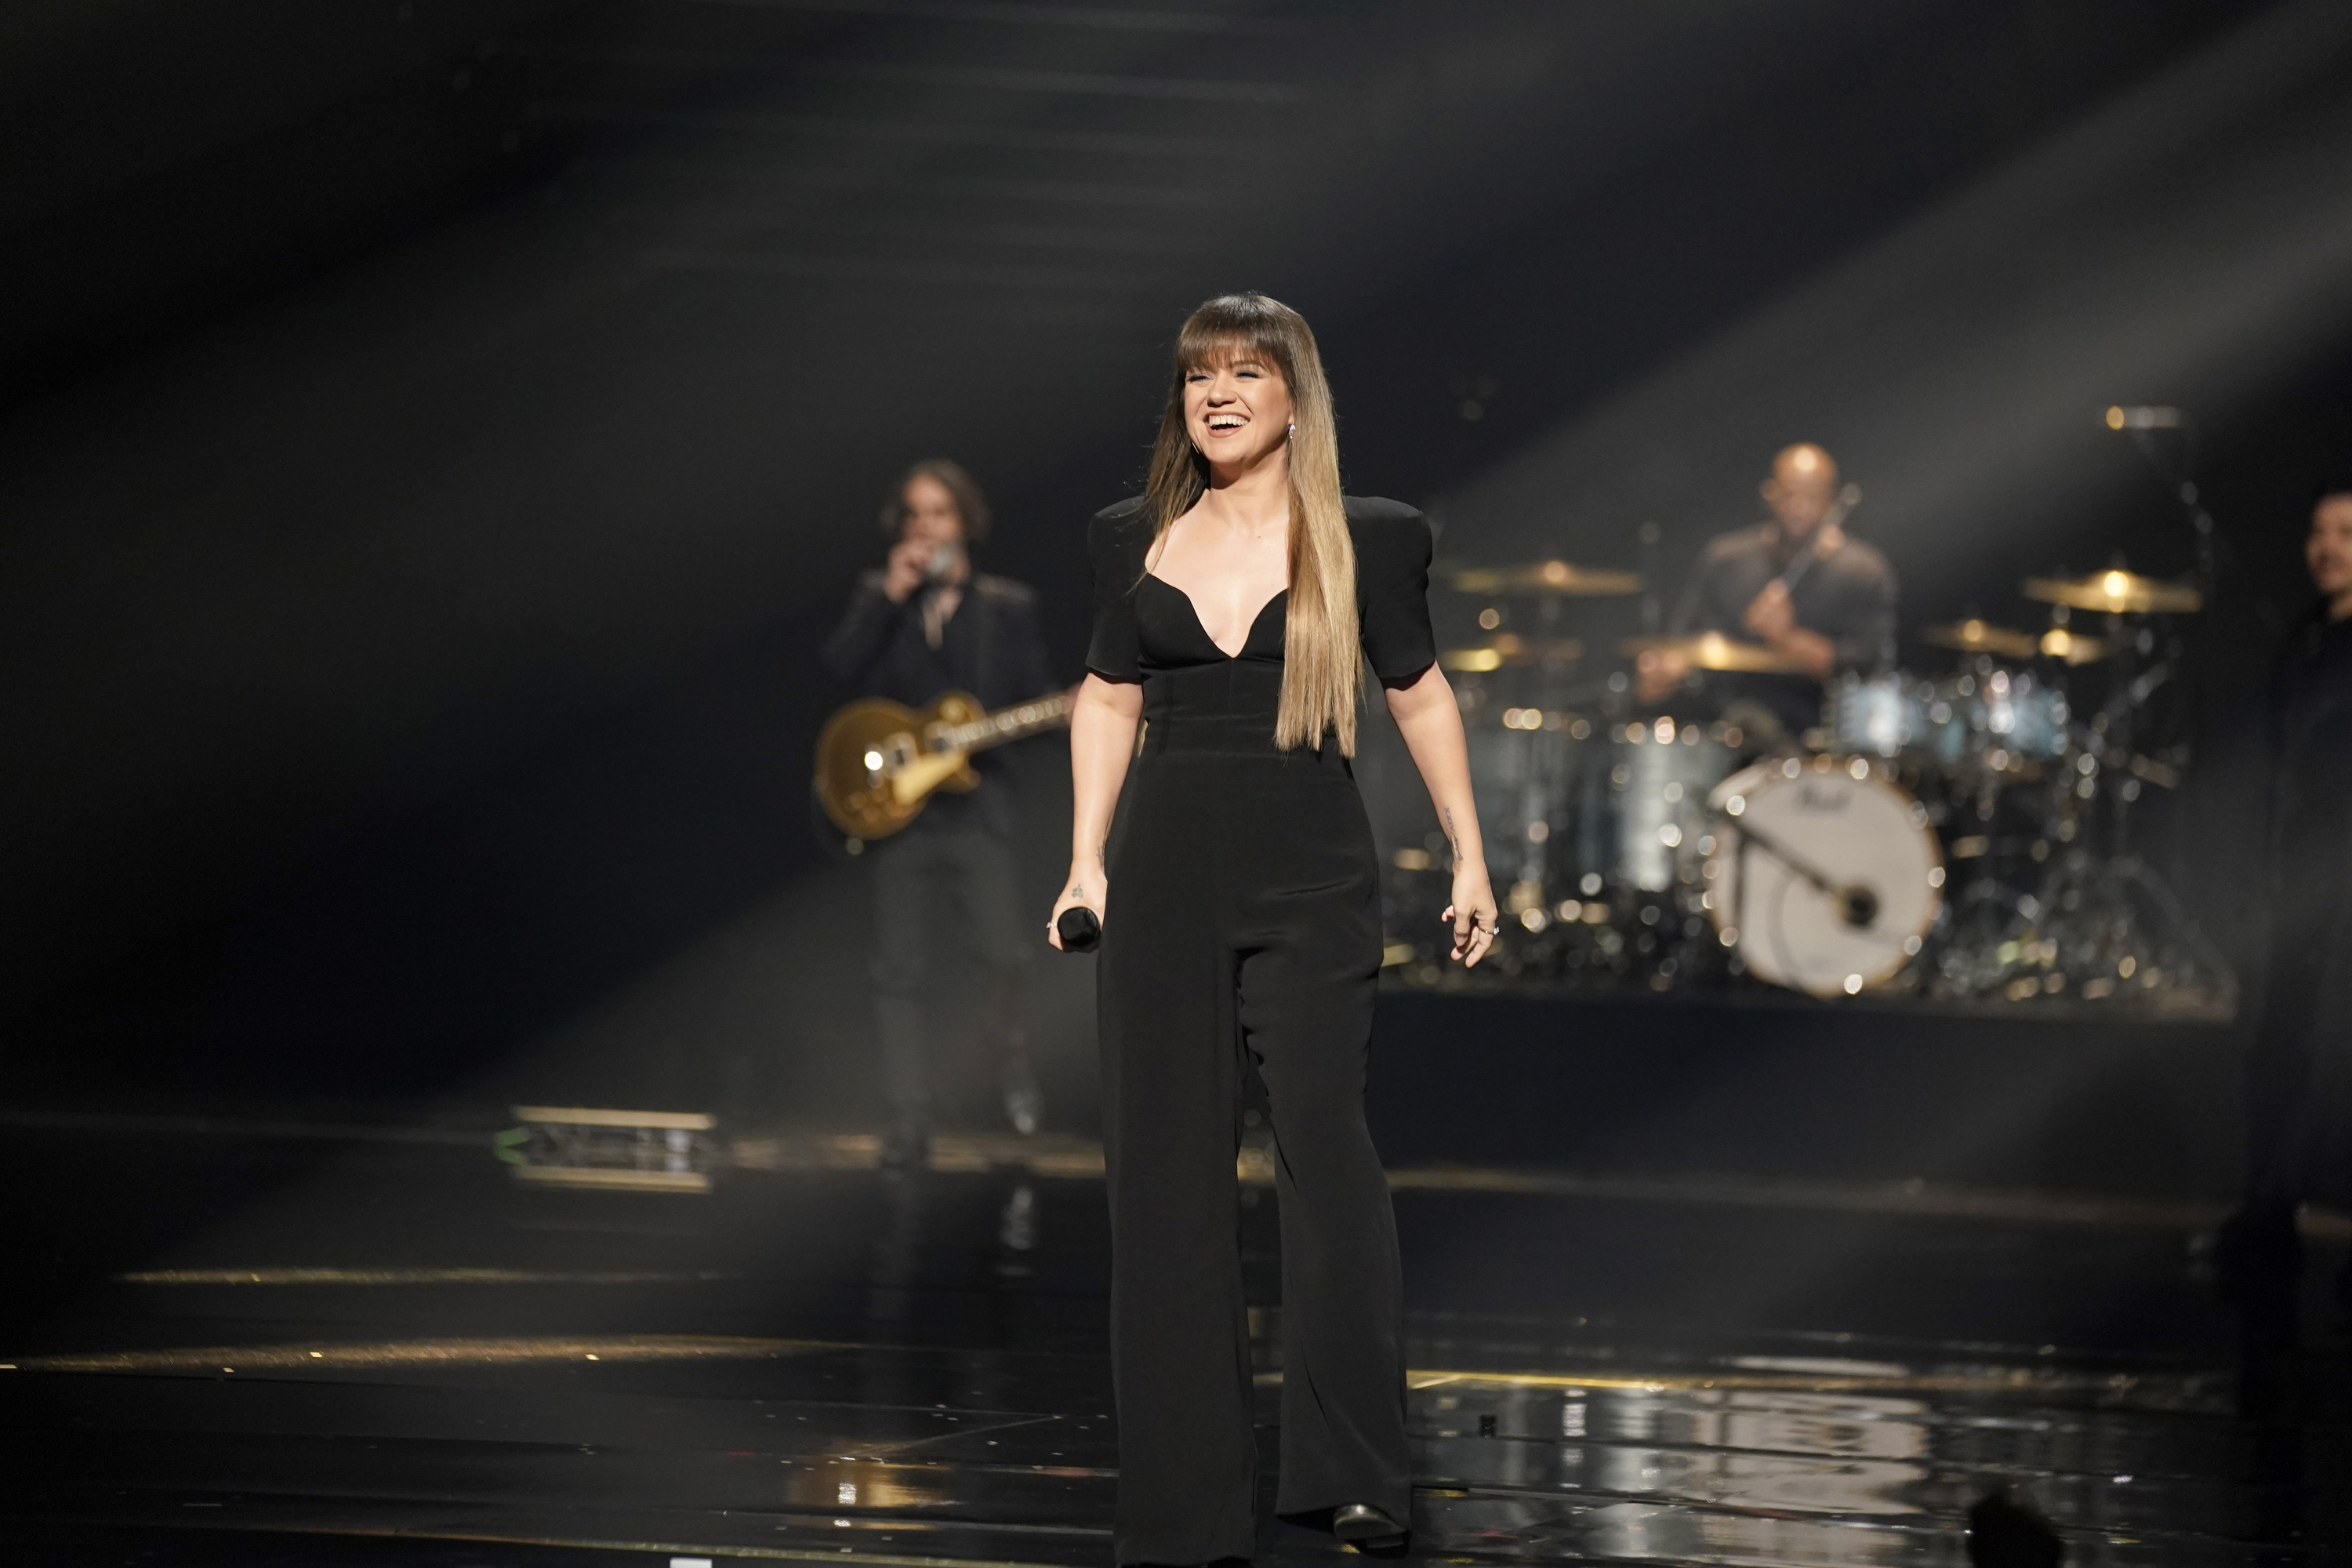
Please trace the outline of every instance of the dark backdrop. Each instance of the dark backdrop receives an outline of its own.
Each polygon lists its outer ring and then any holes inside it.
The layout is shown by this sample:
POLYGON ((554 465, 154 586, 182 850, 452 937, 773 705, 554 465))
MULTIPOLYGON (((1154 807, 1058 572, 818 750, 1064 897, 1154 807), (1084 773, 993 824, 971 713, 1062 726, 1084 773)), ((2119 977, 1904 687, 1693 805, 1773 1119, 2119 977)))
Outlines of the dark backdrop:
MULTIPOLYGON (((2023 569, 2182 561, 2163 495, 2084 406, 2079 440, 2027 442, 1990 416, 1946 426, 1927 392, 1967 369, 2047 424, 2031 356, 1982 363, 1980 321, 2023 320, 2154 253, 2185 278, 2283 281, 2136 296, 2109 335, 2179 352, 2120 367, 2096 399, 2178 401, 2199 414, 2208 498, 2226 524, 2232 595, 2205 627, 2208 722, 2226 718, 2296 600, 2302 493, 2347 434, 2346 321, 2306 301, 2344 270, 2329 228, 2260 251, 2264 222, 2331 217, 2343 197, 2303 167, 2352 72, 2326 6, 2158 0, 1915 5, 1293 4, 1202 8, 835 3, 238 5, 192 15, 127 3, 18 5, 0 24, 5 236, 0 587, 10 765, 0 786, 0 959, 13 1002, 5 1067, 19 1092, 409 1096, 530 1071, 577 1082, 687 1058, 677 1081, 758 1080, 770 1100, 839 1105, 858 1076, 858 887, 807 830, 804 758, 833 692, 809 658, 874 540, 877 492, 912 456, 953 454, 991 487, 1003 521, 986 563, 1039 584, 1059 666, 1075 676, 1083 638, 1082 519, 1134 486, 1175 321, 1209 291, 1264 286, 1318 322, 1340 400, 1350 487, 1432 506, 1454 555, 1626 561, 1635 522, 1661 521, 1674 551, 1752 514, 1752 480, 1773 443, 1814 435, 1845 449, 1921 615, 2011 607, 2023 569), (1905 374, 1791 390, 1776 323, 1823 299, 1856 308, 1831 353, 1906 352, 1905 374), (2059 222, 2032 192, 2095 154, 2135 205, 2059 222), (1990 203, 1979 290, 1903 259, 1990 203), (2032 477, 2049 508, 1985 507, 1921 455, 2032 477), (1678 374, 1759 416, 1753 426, 1692 408, 1678 374), (1898 440, 1861 416, 1919 399, 1898 440)), ((1051 744, 1034 759, 1043 883, 1061 836, 1051 744)), ((1076 978, 1057 970, 1044 1005, 1066 1057, 1085 1045, 1076 978)))

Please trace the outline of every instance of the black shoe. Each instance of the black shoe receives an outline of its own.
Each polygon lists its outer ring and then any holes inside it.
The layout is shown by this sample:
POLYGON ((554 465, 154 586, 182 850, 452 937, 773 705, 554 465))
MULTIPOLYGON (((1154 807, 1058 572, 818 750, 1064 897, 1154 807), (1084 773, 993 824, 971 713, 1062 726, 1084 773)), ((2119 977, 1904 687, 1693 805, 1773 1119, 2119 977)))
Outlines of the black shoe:
POLYGON ((2063 1538, 2038 1514, 2011 1501, 2004 1491, 1995 1491, 1979 1500, 1968 1511, 1967 1554, 1972 1568, 2059 1568, 2064 1551, 2063 1538))
POLYGON ((2222 1300, 2251 1306, 2294 1299, 2301 1275, 2302 1250, 2294 1210, 2292 1205, 2248 1205, 2226 1219, 2216 1231, 2211 1253, 2218 1293, 2222 1300))
POLYGON ((1378 1557, 1402 1557, 1407 1550, 1407 1532, 1404 1527, 1382 1510, 1369 1504, 1355 1503, 1341 1506, 1333 1511, 1330 1526, 1333 1536, 1365 1555, 1378 1557))
POLYGON ((923 1167, 929 1163, 930 1132, 928 1125, 912 1121, 899 1121, 883 1137, 879 1151, 879 1163, 885 1170, 905 1170, 923 1167))

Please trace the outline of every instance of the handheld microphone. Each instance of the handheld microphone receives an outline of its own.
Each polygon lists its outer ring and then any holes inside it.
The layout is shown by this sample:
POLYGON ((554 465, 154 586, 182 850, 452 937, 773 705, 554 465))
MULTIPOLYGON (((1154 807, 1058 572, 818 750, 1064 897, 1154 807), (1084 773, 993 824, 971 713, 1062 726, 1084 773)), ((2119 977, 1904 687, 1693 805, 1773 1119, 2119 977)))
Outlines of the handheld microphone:
POLYGON ((940 541, 933 544, 924 562, 923 575, 927 584, 939 585, 948 582, 964 561, 964 552, 960 544, 949 541, 940 541))
POLYGON ((1075 905, 1063 911, 1056 921, 1056 928, 1064 951, 1071 952, 1090 952, 1099 945, 1102 927, 1094 911, 1081 905, 1075 905))
POLYGON ((2179 408, 2161 405, 2112 405, 2105 411, 2105 422, 2111 430, 2173 429, 2183 425, 2183 414, 2179 408))

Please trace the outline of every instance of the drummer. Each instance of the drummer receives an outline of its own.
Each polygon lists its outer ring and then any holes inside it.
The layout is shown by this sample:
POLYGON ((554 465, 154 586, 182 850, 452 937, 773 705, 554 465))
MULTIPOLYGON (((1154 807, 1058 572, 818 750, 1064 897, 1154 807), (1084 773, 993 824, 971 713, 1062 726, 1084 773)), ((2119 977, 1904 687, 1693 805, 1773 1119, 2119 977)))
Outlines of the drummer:
MULTIPOLYGON (((1767 647, 1800 673, 1782 675, 1705 673, 1696 697, 1714 712, 1792 739, 1821 720, 1822 683, 1843 670, 1870 671, 1893 661, 1897 592, 1894 572, 1878 550, 1845 533, 1836 463, 1820 445, 1803 441, 1780 450, 1759 490, 1772 515, 1760 523, 1711 540, 1667 630, 1675 637, 1712 632, 1767 647)), ((1687 658, 1666 650, 1639 656, 1636 689, 1644 702, 1663 703, 1695 676, 1687 658)))

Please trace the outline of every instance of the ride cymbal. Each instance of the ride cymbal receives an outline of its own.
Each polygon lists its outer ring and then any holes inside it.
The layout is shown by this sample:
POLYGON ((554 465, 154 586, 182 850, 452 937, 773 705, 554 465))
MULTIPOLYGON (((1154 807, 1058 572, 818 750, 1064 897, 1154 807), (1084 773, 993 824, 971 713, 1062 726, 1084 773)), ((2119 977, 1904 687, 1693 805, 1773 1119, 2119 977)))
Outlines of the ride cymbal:
POLYGON ((2201 608, 2201 595, 2193 586, 2157 580, 2117 569, 2074 578, 2028 578, 2021 590, 2029 599, 2086 610, 2123 614, 2191 613, 2201 608))
POLYGON ((1571 596, 1601 596, 1631 595, 1640 591, 1642 584, 1639 574, 1577 566, 1564 561, 1552 560, 1524 564, 1454 570, 1445 575, 1454 588, 1464 593, 1571 596))
POLYGON ((1507 632, 1477 644, 1441 651, 1438 663, 1446 670, 1475 673, 1553 662, 1567 663, 1580 658, 1583 645, 1572 638, 1532 643, 1507 632))
POLYGON ((2036 638, 2031 634, 1972 618, 1959 622, 1929 627, 1921 635, 1924 641, 1932 646, 1969 652, 1991 654, 2016 658, 2032 658, 2038 647, 2036 638))
POLYGON ((1805 673, 1801 665, 1763 645, 1737 641, 1719 633, 1712 632, 1684 637, 1636 637, 1620 643, 1620 651, 1627 655, 1659 654, 1680 657, 1690 668, 1713 671, 1798 674, 1805 673))

